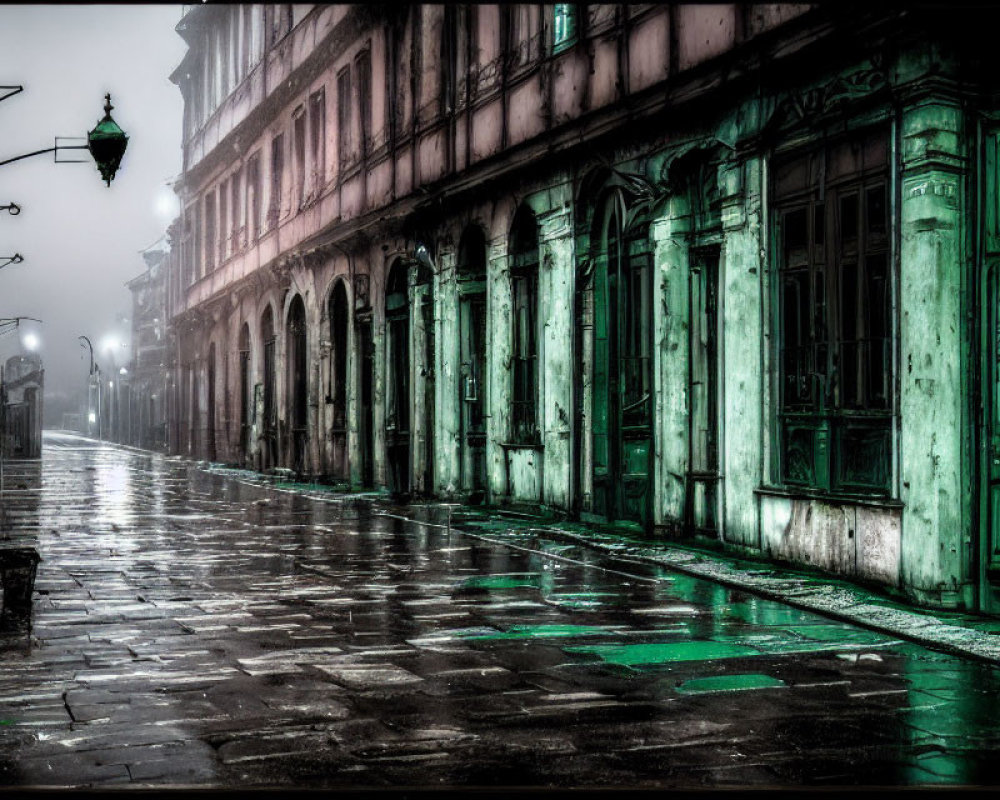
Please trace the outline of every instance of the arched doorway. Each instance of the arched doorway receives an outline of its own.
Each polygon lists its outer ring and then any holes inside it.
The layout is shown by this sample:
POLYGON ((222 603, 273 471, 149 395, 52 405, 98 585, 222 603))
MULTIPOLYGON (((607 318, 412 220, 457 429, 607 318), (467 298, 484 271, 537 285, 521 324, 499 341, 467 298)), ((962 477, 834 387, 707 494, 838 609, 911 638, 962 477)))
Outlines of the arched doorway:
POLYGON ((261 324, 261 339, 263 347, 262 426, 260 437, 261 444, 260 457, 261 468, 265 469, 275 466, 277 449, 276 371, 276 341, 272 307, 268 305, 262 315, 261 324))
POLYGON ((583 343, 584 373, 589 376, 590 396, 585 416, 589 423, 589 438, 582 467, 589 470, 590 512, 601 520, 631 523, 647 528, 651 521, 652 399, 652 259, 648 239, 648 223, 643 219, 626 222, 626 200, 621 190, 613 189, 605 193, 595 208, 591 229, 590 259, 593 271, 584 287, 583 307, 586 319, 580 332, 583 343))
POLYGON ((242 326, 239 338, 239 386, 240 440, 240 464, 246 466, 250 452, 252 421, 252 400, 250 332, 249 325, 245 322, 242 326))
POLYGON ((347 407, 348 345, 348 305, 346 287, 343 280, 338 280, 330 294, 328 306, 329 331, 331 344, 330 357, 330 383, 328 395, 332 403, 331 438, 332 442, 332 457, 331 472, 333 477, 342 481, 348 481, 347 407))
POLYGON ((391 268, 387 284, 385 305, 386 345, 386 452, 389 471, 389 488, 395 495, 406 496, 410 493, 410 396, 409 308, 407 268, 401 260, 397 260, 391 268))
POLYGON ((307 464, 308 422, 308 375, 306 318, 304 303, 300 295, 293 297, 288 313, 287 330, 286 389, 290 442, 289 454, 291 467, 297 474, 305 473, 307 464))
POLYGON ((207 366, 207 409, 206 458, 211 461, 217 460, 216 441, 216 410, 215 406, 216 392, 216 354, 215 343, 210 343, 207 366))
POLYGON ((485 502, 487 489, 486 458, 486 320, 486 239, 482 229, 477 225, 468 225, 462 235, 458 249, 457 274, 459 301, 459 340, 460 469, 463 493, 470 504, 485 502))

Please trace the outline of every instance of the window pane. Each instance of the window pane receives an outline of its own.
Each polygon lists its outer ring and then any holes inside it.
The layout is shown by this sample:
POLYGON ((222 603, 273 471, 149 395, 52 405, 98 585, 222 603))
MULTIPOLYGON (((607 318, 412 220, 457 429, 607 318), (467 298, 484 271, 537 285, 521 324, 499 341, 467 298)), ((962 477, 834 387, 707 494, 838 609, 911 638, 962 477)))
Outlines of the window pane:
POLYGON ((872 424, 846 423, 839 427, 837 437, 837 460, 835 483, 836 488, 860 490, 883 490, 888 488, 890 473, 889 465, 890 443, 889 421, 885 420, 872 424))
POLYGON ((887 230, 886 219, 885 184, 868 189, 866 193, 866 210, 867 232, 870 236, 884 236, 887 230))
POLYGON ((803 208, 786 213, 783 218, 783 247, 785 258, 784 266, 789 267, 799 266, 808 262, 808 223, 807 210, 803 208))
POLYGON ((883 253, 868 257, 866 264, 866 289, 868 336, 868 404, 870 408, 887 409, 889 405, 889 384, 891 331, 890 324, 890 303, 887 266, 887 255, 883 253))
POLYGON ((840 197, 840 214, 839 218, 840 232, 840 246, 846 250, 853 250, 857 248, 858 225, 858 198, 856 193, 840 197))

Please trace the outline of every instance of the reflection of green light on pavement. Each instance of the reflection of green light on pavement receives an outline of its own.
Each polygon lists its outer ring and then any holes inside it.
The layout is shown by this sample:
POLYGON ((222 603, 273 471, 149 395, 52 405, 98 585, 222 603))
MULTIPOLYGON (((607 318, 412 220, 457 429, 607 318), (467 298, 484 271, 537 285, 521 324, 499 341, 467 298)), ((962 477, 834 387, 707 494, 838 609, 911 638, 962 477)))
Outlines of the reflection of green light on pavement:
POLYGON ((760 651, 747 646, 709 641, 693 641, 669 643, 625 645, 597 645, 566 648, 566 652, 574 654, 594 654, 606 662, 627 666, 649 665, 668 662, 708 660, 754 656, 760 655, 760 651))
POLYGON ((895 641, 886 636, 867 630, 846 625, 828 624, 818 624, 814 625, 795 625, 783 626, 781 630, 817 641, 835 643, 868 644, 885 644, 895 641))
POLYGON ((12 720, 0 720, 0 725, 12 725, 16 723, 12 720))
POLYGON ((476 633, 461 636, 467 640, 502 640, 557 637, 609 635, 613 631, 599 627, 578 625, 551 625, 521 626, 513 626, 507 631, 488 634, 476 633))
POLYGON ((686 681, 677 687, 677 692, 683 694, 696 694, 737 691, 784 687, 785 683, 781 680, 765 674, 737 674, 698 678, 686 681))
POLYGON ((539 588, 541 581, 541 576, 536 573, 518 573, 512 574, 481 576, 471 578, 463 582, 460 588, 468 589, 500 590, 522 588, 539 588))

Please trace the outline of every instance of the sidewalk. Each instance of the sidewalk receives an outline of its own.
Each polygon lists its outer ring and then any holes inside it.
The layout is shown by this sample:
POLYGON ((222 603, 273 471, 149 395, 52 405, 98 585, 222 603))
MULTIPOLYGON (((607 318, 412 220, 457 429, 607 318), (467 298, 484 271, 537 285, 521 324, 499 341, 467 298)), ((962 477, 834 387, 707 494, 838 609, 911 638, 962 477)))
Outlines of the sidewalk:
MULTIPOLYGON (((800 570, 736 556, 692 544, 643 539, 629 533, 610 533, 582 523, 552 520, 493 508, 488 509, 435 502, 398 507, 395 512, 413 521, 437 525, 446 521, 449 526, 490 542, 522 544, 526 533, 596 549, 621 560, 653 564, 863 627, 955 655, 1000 664, 1000 619, 969 613, 924 609, 896 600, 883 593, 816 571, 800 570)), ((288 477, 267 476, 248 471, 203 464, 201 468, 278 491, 293 492, 319 500, 363 502, 386 501, 386 495, 376 492, 344 494, 331 487, 296 482, 288 477)))

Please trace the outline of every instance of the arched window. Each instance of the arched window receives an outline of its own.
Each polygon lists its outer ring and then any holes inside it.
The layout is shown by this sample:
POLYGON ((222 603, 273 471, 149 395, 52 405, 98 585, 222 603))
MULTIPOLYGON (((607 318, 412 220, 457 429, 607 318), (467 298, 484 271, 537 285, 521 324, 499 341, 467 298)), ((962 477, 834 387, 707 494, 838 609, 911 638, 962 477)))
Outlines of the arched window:
POLYGON ((519 443, 536 443, 540 440, 537 425, 537 389, 538 379, 537 325, 539 249, 536 218, 529 208, 522 206, 515 215, 510 235, 510 268, 512 295, 513 339, 512 367, 513 373, 512 410, 512 441, 519 443))

